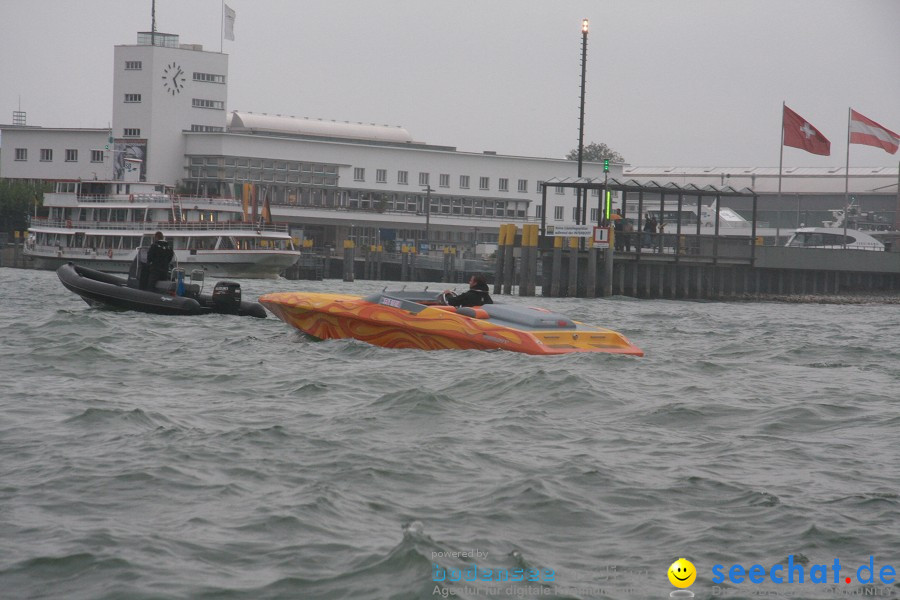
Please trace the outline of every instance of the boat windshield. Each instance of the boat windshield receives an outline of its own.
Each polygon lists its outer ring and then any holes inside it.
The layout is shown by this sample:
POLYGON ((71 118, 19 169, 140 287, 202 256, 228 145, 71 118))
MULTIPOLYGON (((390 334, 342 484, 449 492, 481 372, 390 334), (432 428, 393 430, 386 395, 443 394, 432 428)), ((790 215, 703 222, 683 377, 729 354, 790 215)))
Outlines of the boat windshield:
MULTIPOLYGON (((844 236, 840 234, 813 232, 796 232, 790 239, 786 245, 793 247, 818 247, 841 246, 844 244, 844 236)), ((855 238, 848 235, 846 238, 846 244, 849 245, 856 242, 855 238)))

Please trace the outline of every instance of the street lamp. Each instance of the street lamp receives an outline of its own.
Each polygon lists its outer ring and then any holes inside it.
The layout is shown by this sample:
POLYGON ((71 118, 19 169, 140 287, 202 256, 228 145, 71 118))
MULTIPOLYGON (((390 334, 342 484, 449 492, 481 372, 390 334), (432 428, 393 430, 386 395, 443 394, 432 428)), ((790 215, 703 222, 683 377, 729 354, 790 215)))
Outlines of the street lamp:
MULTIPOLYGON (((578 170, 577 175, 580 180, 582 176, 583 152, 584 122, 585 92, 586 90, 586 56, 587 40, 589 25, 589 21, 585 18, 582 22, 582 34, 583 38, 582 49, 581 91, 580 104, 579 130, 578 149, 578 170)), ((582 201, 582 189, 576 188, 577 197, 576 204, 576 224, 581 223, 582 201)), ((586 205, 587 198, 583 199, 586 205)))

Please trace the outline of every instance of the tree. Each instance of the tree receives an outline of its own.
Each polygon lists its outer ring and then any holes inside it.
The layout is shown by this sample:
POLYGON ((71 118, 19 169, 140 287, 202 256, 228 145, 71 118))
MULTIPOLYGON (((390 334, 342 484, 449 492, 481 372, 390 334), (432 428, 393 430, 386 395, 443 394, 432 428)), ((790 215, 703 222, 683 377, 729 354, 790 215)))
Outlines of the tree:
POLYGON ((15 231, 24 231, 28 226, 28 217, 32 212, 37 201, 38 207, 42 206, 42 200, 45 186, 11 179, 0 179, 0 232, 5 232, 10 234, 15 231))
MULTIPOLYGON (((592 142, 584 147, 582 157, 583 162, 601 162, 605 159, 618 163, 624 163, 625 159, 617 152, 608 147, 605 143, 592 142)), ((578 150, 576 147, 566 155, 566 160, 578 161, 578 150)))

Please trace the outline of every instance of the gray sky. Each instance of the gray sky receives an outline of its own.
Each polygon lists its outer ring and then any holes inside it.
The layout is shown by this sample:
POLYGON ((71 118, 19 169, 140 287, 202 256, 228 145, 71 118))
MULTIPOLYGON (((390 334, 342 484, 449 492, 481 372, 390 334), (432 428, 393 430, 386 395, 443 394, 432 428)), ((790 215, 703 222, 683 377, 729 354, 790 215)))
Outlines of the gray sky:
MULTIPOLYGON (((785 147, 784 166, 842 166, 845 162, 848 106, 900 133, 900 0, 450 0, 227 0, 236 13, 235 40, 223 42, 230 59, 229 109, 404 126, 417 141, 525 156, 562 157, 577 145, 582 18, 589 18, 585 142, 604 141, 635 166, 777 166, 782 100, 832 141, 832 156, 822 157, 785 147)), ((20 101, 30 125, 104 127, 112 117, 113 45, 135 43, 137 30, 149 31, 151 0, 0 0, 0 122, 9 123, 20 101)), ((213 51, 220 49, 221 0, 157 0, 157 29, 213 51)), ((852 145, 850 166, 896 166, 900 158, 873 147, 852 145)))

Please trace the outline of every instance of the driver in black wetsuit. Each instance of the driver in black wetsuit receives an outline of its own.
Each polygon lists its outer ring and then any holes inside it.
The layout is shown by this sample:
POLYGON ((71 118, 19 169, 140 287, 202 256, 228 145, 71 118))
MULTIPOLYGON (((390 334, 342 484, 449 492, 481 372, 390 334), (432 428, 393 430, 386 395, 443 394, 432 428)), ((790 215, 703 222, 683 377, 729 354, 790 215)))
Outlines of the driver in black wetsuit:
POLYGON ((489 292, 485 277, 481 275, 472 275, 469 282, 470 289, 465 293, 455 296, 448 290, 443 291, 448 305, 459 307, 469 307, 480 306, 486 304, 492 304, 493 302, 488 292, 489 292))
POLYGON ((169 276, 169 265, 173 258, 174 253, 168 242, 164 238, 162 232, 157 231, 155 234, 155 239, 148 250, 147 259, 149 271, 149 275, 146 289, 153 291, 157 282, 167 280, 169 276))

